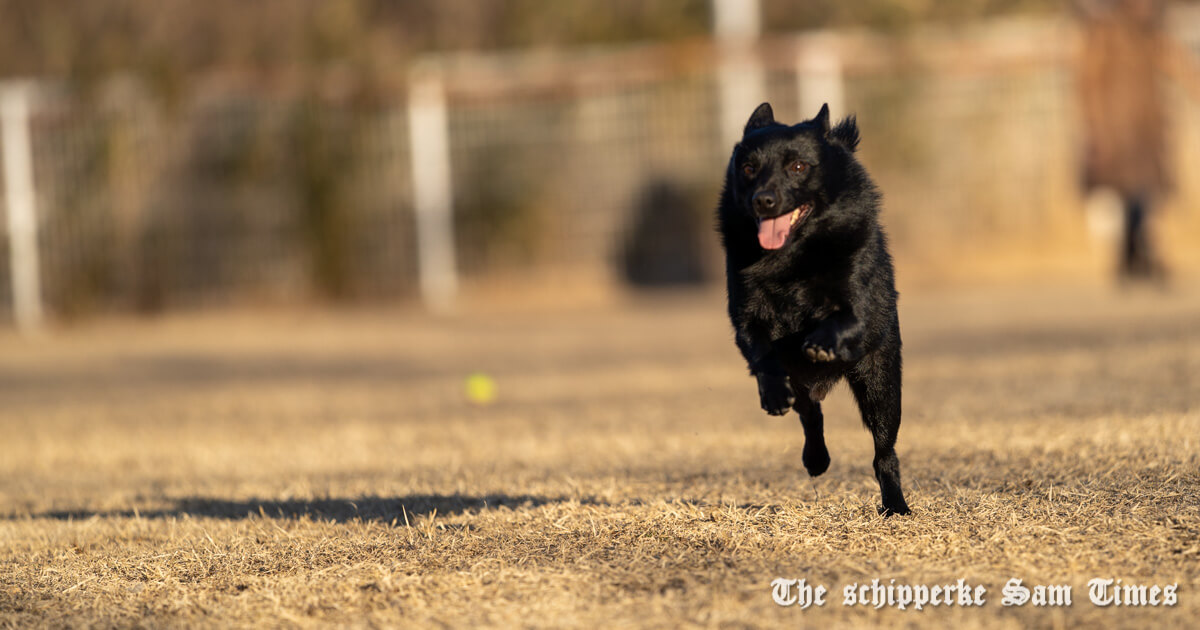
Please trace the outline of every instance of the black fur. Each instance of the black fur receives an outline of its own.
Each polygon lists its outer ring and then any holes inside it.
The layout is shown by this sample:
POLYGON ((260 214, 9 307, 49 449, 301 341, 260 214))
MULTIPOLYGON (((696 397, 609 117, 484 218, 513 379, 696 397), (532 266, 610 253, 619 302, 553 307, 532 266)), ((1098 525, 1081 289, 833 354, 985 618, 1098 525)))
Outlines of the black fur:
POLYGON ((763 103, 750 118, 729 163, 717 217, 726 255, 729 312, 738 345, 758 383, 761 405, 771 415, 785 415, 790 408, 799 412, 806 439, 802 460, 810 475, 820 475, 829 467, 820 402, 835 383, 845 377, 857 401, 863 421, 875 440, 874 470, 881 489, 883 515, 910 513, 901 489, 899 466, 894 447, 901 418, 901 341, 892 266, 885 235, 879 223, 880 193, 853 153, 860 139, 854 117, 831 127, 826 106, 812 119, 790 127, 776 122, 769 104, 763 103), (779 249, 764 249, 758 238, 758 220, 808 208, 779 249))

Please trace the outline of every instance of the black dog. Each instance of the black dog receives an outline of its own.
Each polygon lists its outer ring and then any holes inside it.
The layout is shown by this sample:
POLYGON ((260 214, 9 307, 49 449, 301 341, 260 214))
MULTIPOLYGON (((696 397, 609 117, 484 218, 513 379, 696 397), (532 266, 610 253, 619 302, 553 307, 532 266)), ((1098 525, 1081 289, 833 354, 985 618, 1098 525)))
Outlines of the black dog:
POLYGON ((877 219, 881 194, 853 154, 860 138, 852 116, 831 128, 827 105, 813 119, 790 127, 776 122, 769 103, 757 107, 732 153, 718 210, 718 221, 726 256, 729 312, 739 347, 757 381, 762 408, 772 415, 785 415, 790 407, 800 414, 806 440, 802 460, 811 476, 823 474, 831 461, 824 441, 820 402, 839 379, 846 378, 861 410, 862 421, 874 436, 874 468, 881 490, 883 515, 910 513, 901 489, 899 464, 894 448, 901 419, 901 342, 892 267, 884 233, 877 219))

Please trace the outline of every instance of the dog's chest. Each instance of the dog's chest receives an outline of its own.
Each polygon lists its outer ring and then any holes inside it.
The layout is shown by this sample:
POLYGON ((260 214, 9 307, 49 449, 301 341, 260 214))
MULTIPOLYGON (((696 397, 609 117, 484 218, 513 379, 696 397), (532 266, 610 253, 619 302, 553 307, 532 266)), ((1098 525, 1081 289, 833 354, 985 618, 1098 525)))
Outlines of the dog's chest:
POLYGON ((745 285, 745 300, 742 305, 742 318, 751 329, 771 339, 776 339, 804 331, 816 321, 834 310, 832 302, 827 295, 816 287, 800 282, 783 283, 765 279, 748 279, 745 285))

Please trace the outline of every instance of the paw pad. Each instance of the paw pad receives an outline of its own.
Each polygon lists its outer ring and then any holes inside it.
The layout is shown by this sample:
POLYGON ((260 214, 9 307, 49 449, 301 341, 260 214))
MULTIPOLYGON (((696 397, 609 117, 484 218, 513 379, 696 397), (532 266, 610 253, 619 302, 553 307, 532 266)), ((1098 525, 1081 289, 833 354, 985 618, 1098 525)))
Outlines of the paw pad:
POLYGON ((836 359, 836 353, 831 349, 826 348, 813 344, 806 344, 804 350, 809 359, 816 362, 828 362, 836 359))

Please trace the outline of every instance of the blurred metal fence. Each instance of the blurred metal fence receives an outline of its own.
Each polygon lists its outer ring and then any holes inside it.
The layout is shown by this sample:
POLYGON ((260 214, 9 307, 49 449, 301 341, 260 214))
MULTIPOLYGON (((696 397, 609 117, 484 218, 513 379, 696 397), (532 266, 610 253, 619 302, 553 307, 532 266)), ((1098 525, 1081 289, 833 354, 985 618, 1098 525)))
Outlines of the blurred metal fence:
MULTIPOLYGON (((411 145, 405 101, 363 104, 245 87, 204 87, 183 103, 163 103, 129 80, 114 80, 86 97, 44 85, 34 102, 31 124, 44 302, 54 315, 248 301, 414 297, 419 287, 411 160, 423 158, 411 145)), ((593 50, 446 56, 424 61, 421 76, 436 76, 445 91, 456 273, 468 284, 548 269, 586 281, 619 282, 628 276, 647 237, 672 256, 696 256, 700 278, 719 268, 711 215, 730 148, 721 125, 716 80, 721 50, 706 41, 593 50), (656 223, 662 198, 682 207, 656 223)), ((857 113, 863 133, 862 158, 885 191, 885 215, 899 259, 928 268, 1015 242, 1047 248, 1079 224, 1074 92, 1070 64, 1075 32, 1068 22, 1004 21, 885 37, 868 33, 827 33, 765 40, 755 48, 777 116, 789 122, 809 117, 822 95, 805 94, 806 54, 816 45, 836 56, 843 114, 857 113)), ((0 302, 11 303, 9 237, 0 240, 0 302)), ((1180 97, 1181 144, 1196 134, 1197 105, 1180 97)), ((1200 19, 1174 21, 1181 37, 1194 46, 1200 39, 1200 19)), ((1200 192, 1186 187, 1181 193, 1195 202, 1200 192)))
POLYGON ((221 89, 175 112, 140 91, 137 84, 115 80, 87 101, 64 91, 43 90, 34 97, 36 113, 31 121, 45 301, 58 313, 68 314, 112 307, 152 309, 171 305, 286 298, 315 293, 335 297, 363 294, 403 294, 410 290, 413 275, 411 218, 407 171, 406 128, 402 110, 355 109, 300 99, 280 101, 260 94, 221 89))

